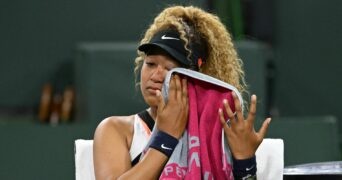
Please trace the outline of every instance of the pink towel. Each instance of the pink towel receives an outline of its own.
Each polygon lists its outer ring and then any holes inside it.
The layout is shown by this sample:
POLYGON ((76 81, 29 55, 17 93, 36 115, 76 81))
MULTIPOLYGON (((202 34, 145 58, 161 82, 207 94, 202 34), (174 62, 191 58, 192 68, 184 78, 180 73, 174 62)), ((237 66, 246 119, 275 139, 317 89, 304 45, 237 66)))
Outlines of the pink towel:
MULTIPOLYGON (((218 109, 223 107, 223 99, 228 99, 233 112, 235 111, 233 104, 232 89, 220 86, 216 84, 218 80, 216 78, 213 83, 211 81, 213 78, 204 77, 205 81, 203 81, 203 74, 199 79, 195 76, 200 73, 195 72, 193 77, 187 77, 188 81, 189 105, 189 119, 187 129, 180 140, 176 148, 165 167, 159 179, 233 179, 231 157, 230 153, 225 151, 225 144, 223 140, 224 136, 218 113, 218 109)), ((193 72, 186 70, 187 74, 189 71, 193 76, 193 72)), ((221 81, 220 83, 225 83, 221 81)))
MULTIPOLYGON (((223 107, 223 99, 227 99, 231 108, 234 112, 232 93, 234 91, 240 100, 241 104, 243 104, 241 96, 237 89, 229 84, 201 73, 186 69, 180 68, 175 68, 168 72, 163 85, 162 92, 165 102, 167 102, 169 85, 172 73, 177 73, 187 77, 188 81, 189 105, 189 119, 187 128, 178 143, 161 174, 160 179, 166 180, 171 179, 192 179, 196 180, 201 179, 209 180, 214 179, 226 179, 230 180, 234 179, 232 171, 232 158, 218 115, 218 109, 223 107)), ((150 139, 142 153, 141 159, 147 151, 151 141, 158 131, 153 128, 150 139)))
POLYGON ((199 153, 200 165, 199 167, 196 163, 190 163, 189 172, 186 177, 191 177, 188 179, 231 179, 232 173, 231 165, 224 161, 225 157, 222 146, 222 126, 219 119, 218 113, 218 109, 222 107, 222 102, 224 98, 228 99, 228 102, 232 102, 232 98, 231 91, 215 85, 195 79, 190 78, 188 84, 190 113, 189 111, 188 134, 189 137, 199 137, 199 146, 189 147, 189 155, 195 153, 199 153))

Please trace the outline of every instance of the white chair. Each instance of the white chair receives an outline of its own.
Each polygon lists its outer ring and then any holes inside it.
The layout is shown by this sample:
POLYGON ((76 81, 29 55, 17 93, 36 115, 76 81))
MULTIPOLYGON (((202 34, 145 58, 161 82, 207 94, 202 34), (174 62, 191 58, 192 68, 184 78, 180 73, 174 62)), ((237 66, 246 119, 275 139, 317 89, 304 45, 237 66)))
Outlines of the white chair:
POLYGON ((282 139, 275 139, 265 138, 258 148, 256 152, 257 170, 257 179, 262 180, 281 180, 283 179, 284 159, 284 144, 282 139))
POLYGON ((95 180, 95 176, 93 162, 93 140, 87 140, 79 139, 75 141, 75 168, 76 180, 95 180))
MULTIPOLYGON (((264 139, 259 147, 256 152, 257 170, 257 179, 264 180, 283 180, 284 156, 284 145, 282 139, 264 139)), ((95 177, 93 163, 93 140, 87 140, 79 139, 75 141, 75 164, 76 180, 95 180, 95 177)))

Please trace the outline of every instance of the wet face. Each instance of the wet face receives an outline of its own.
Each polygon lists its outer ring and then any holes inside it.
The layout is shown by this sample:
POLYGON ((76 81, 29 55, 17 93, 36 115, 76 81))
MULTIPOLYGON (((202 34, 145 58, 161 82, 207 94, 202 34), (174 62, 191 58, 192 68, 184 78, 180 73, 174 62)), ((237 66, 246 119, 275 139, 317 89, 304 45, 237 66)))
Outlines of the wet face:
POLYGON ((158 102, 157 99, 156 94, 156 90, 161 90, 164 80, 168 71, 176 67, 179 67, 179 65, 174 59, 164 52, 160 50, 157 49, 152 51, 148 53, 144 60, 141 71, 141 78, 140 82, 141 82, 140 86, 143 97, 146 103, 151 107, 156 107, 158 102))

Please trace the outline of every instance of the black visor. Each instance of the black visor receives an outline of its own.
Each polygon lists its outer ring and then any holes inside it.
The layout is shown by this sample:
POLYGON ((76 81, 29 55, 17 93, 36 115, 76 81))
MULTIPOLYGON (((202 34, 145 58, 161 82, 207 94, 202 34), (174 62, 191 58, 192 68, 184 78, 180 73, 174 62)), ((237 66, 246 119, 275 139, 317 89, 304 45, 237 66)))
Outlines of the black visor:
POLYGON ((184 41, 180 39, 180 37, 178 31, 171 29, 167 29, 169 30, 164 30, 157 33, 153 36, 149 43, 143 44, 138 47, 138 50, 142 51, 147 54, 150 49, 154 47, 158 47, 164 50, 172 57, 178 62, 187 67, 191 66, 191 61, 187 58, 187 54, 188 54, 185 48, 184 47, 184 41))
POLYGON ((151 39, 149 43, 143 44, 138 47, 138 49, 146 54, 153 48, 158 47, 164 50, 165 51, 178 62, 182 65, 187 68, 192 68, 190 69, 198 70, 198 61, 205 61, 206 55, 206 49, 201 48, 201 45, 198 43, 190 43, 191 56, 188 59, 188 52, 185 48, 185 43, 181 38, 180 40, 180 35, 178 31, 173 29, 166 29, 168 30, 163 30, 155 34, 151 39))

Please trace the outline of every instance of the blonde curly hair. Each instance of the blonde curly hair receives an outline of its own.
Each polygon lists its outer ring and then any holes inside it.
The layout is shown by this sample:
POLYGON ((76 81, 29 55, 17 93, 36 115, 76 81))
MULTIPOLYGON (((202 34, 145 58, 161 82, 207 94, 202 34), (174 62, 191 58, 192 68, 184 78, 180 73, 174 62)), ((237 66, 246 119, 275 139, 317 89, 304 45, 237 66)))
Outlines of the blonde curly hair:
MULTIPOLYGON (((244 72, 242 66, 242 62, 239 58, 232 42, 232 38, 225 27, 216 15, 206 12, 199 8, 191 6, 183 7, 185 6, 173 6, 164 9, 154 20, 154 21, 146 31, 144 37, 141 41, 140 44, 148 43, 155 33, 165 29, 172 28, 176 29, 180 33, 180 37, 185 43, 185 48, 189 53, 189 57, 191 52, 188 46, 189 42, 186 37, 189 30, 184 24, 190 25, 193 30, 194 36, 201 36, 196 38, 205 40, 207 51, 207 57, 204 64, 199 68, 199 72, 209 75, 228 83, 234 86, 243 94, 247 93, 246 84, 244 78, 244 72)), ((145 53, 138 51, 138 56, 135 61, 135 70, 136 78, 139 73, 144 59, 145 53)))

